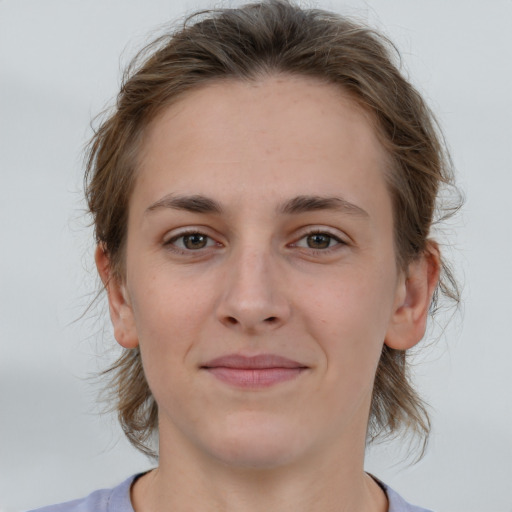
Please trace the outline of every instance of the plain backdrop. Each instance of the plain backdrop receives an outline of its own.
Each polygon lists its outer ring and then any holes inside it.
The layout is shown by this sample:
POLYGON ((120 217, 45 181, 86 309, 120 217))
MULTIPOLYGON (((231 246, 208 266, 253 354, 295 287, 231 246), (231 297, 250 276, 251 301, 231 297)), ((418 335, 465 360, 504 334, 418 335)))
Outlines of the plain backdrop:
MULTIPOLYGON (((126 443, 112 415, 98 415, 97 385, 92 378, 116 353, 103 302, 86 311, 98 287, 92 260, 92 236, 82 199, 82 149, 90 133, 90 121, 116 95, 121 70, 133 54, 169 21, 213 3, 205 0, 0 0, 0 479, 0 512, 11 512, 82 496, 97 488, 112 486, 133 473, 151 467, 151 463, 126 443)), ((464 284, 464 306, 442 334, 434 329, 435 343, 423 344, 414 369, 418 386, 432 407, 433 433, 426 457, 416 465, 397 463, 401 443, 379 446, 369 451, 367 468, 412 501, 440 512, 511 512, 512 446, 512 338, 509 330, 512 317, 512 121, 512 0, 384 0, 339 2, 332 0, 314 4, 355 16, 387 33, 402 52, 404 70, 428 100, 443 126, 467 202, 462 214, 444 230, 451 247, 445 248, 464 284)))

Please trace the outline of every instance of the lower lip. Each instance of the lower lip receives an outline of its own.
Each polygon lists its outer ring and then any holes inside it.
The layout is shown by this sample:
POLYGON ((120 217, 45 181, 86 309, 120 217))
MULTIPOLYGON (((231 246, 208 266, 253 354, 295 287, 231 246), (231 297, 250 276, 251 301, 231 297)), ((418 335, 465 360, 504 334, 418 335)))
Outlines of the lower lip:
POLYGON ((266 388, 274 385, 280 383, 294 379, 306 369, 301 367, 295 368, 269 368, 247 369, 220 367, 212 367, 210 368, 205 368, 208 372, 218 379, 222 381, 241 388, 253 389, 266 388))

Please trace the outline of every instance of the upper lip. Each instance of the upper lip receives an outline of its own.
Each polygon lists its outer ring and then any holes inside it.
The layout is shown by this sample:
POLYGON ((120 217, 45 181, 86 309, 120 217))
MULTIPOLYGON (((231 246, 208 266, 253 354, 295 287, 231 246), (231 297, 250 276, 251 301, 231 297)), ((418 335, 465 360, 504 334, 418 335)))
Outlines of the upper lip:
POLYGON ((230 354, 228 355, 222 356, 209 361, 202 365, 202 368, 208 368, 221 367, 237 369, 257 369, 280 368, 306 368, 307 366, 293 360, 280 356, 272 354, 262 354, 254 356, 246 356, 238 354, 230 354))

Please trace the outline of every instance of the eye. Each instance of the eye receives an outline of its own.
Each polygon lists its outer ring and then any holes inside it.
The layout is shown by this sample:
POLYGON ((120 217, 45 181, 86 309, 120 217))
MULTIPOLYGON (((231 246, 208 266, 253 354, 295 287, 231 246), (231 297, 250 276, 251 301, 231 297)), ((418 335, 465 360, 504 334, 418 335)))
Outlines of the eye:
POLYGON ((178 235, 172 238, 165 242, 165 245, 169 246, 173 246, 178 249, 184 251, 194 251, 217 245, 217 243, 209 236, 199 232, 191 232, 178 235))
POLYGON ((307 234, 300 239, 295 243, 293 245, 297 247, 313 249, 318 250, 324 250, 343 243, 341 239, 329 233, 323 232, 315 232, 307 234))

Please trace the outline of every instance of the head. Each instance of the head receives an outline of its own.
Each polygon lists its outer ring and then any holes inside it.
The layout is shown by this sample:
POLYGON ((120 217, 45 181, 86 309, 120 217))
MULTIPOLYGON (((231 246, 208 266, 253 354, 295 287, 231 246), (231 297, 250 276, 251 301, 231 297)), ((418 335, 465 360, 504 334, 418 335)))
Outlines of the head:
MULTIPOLYGON (((281 80, 289 84, 296 80, 304 87, 328 88, 334 103, 339 93, 340 102, 359 113, 371 127, 382 154, 382 176, 389 198, 392 215, 391 237, 397 278, 407 280, 411 268, 426 261, 437 285, 430 307, 434 310, 438 291, 456 299, 456 289, 434 241, 429 238, 440 187, 452 181, 446 154, 432 114, 413 86, 402 76, 393 60, 393 48, 387 40, 373 31, 344 18, 318 10, 303 10, 284 1, 271 1, 239 8, 208 12, 190 18, 183 28, 158 40, 141 53, 126 75, 113 113, 103 122, 91 141, 86 178, 87 199, 94 221, 99 250, 104 255, 102 276, 106 285, 126 283, 130 209, 147 149, 153 137, 155 123, 161 122, 174 106, 182 105, 201 91, 214 91, 226 83, 235 92, 281 80)), ((426 438, 429 428, 429 420, 424 404, 414 390, 408 376, 407 350, 419 340, 417 333, 415 340, 393 342, 383 338, 375 375, 368 422, 368 438, 395 433, 407 427, 426 438)), ((158 408, 145 376, 140 350, 135 346, 127 349, 111 369, 115 384, 116 406, 123 429, 131 442, 144 451, 149 452, 148 440, 157 428, 158 408)))

